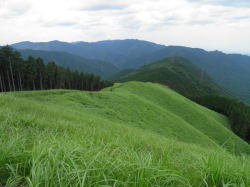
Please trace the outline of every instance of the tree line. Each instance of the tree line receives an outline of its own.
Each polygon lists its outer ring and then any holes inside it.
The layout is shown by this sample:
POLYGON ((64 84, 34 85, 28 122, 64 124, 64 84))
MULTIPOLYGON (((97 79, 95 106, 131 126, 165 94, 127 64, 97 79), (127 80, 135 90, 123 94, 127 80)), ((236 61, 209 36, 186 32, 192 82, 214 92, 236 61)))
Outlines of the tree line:
POLYGON ((41 58, 34 58, 31 56, 26 59, 23 59, 18 51, 14 50, 9 46, 4 47, 0 48, 0 92, 31 90, 59 89, 75 89, 82 90, 97 91, 105 87, 111 86, 113 84, 110 82, 101 80, 101 77, 91 74, 81 73, 77 71, 72 71, 68 68, 66 68, 59 66, 54 62, 50 62, 46 65, 41 58))
POLYGON ((233 99, 221 96, 209 95, 211 96, 207 96, 199 97, 195 98, 194 101, 210 109, 225 115, 228 117, 231 123, 231 127, 235 134, 236 134, 243 139, 250 143, 250 106, 240 101, 233 99))

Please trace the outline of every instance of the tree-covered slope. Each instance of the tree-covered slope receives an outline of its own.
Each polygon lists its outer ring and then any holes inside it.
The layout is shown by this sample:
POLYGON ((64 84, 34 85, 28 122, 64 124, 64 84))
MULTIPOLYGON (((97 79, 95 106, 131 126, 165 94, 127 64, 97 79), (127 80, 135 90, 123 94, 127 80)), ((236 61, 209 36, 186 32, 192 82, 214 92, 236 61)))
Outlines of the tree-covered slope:
POLYGON ((43 59, 46 63, 53 61, 57 64, 61 66, 71 68, 69 69, 80 71, 78 72, 93 73, 99 75, 105 78, 106 77, 117 72, 118 68, 112 64, 108 62, 103 61, 94 59, 88 59, 75 55, 65 52, 50 51, 32 50, 27 49, 25 50, 19 50, 24 58, 27 58, 28 56, 39 57, 43 59))
POLYGON ((146 65, 136 70, 132 71, 131 70, 123 71, 115 75, 112 79, 123 81, 134 81, 132 80, 147 82, 153 82, 160 83, 170 88, 175 90, 183 95, 187 97, 191 97, 207 95, 213 94, 224 95, 228 94, 214 83, 210 77, 203 71, 195 66, 190 62, 184 58, 180 57, 170 57, 148 65, 146 65))
POLYGON ((249 174, 250 170, 249 157, 236 156, 232 153, 250 153, 249 145, 233 134, 229 127, 228 120, 223 116, 192 102, 173 91, 159 84, 134 82, 129 82, 112 86, 99 92, 89 92, 58 90, 50 91, 23 92, 0 94, 0 155, 0 184, 14 186, 26 185, 35 186, 96 186, 100 185, 119 186, 218 186, 224 185, 249 186, 250 182, 249 174))
POLYGON ((211 96, 204 96, 195 98, 194 101, 208 108, 225 115, 229 118, 232 130, 240 137, 246 141, 250 143, 250 106, 244 103, 234 99, 213 95, 209 95, 211 96))

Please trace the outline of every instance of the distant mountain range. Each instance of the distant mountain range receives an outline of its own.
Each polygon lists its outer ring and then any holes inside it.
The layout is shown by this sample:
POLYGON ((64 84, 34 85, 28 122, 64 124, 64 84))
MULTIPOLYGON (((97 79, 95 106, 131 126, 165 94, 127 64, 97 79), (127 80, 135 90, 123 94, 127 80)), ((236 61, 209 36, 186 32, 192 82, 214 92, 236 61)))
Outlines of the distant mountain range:
POLYGON ((46 63, 53 61, 57 64, 62 66, 67 67, 73 70, 77 70, 77 71, 96 74, 101 76, 105 78, 119 71, 119 70, 115 65, 111 64, 111 63, 96 59, 88 59, 75 55, 66 52, 50 51, 33 50, 27 49, 22 49, 24 50, 19 50, 24 58, 28 58, 26 57, 31 56, 38 58, 38 57, 42 58, 45 62, 46 63))
POLYGON ((113 77, 113 79, 123 82, 130 81, 135 81, 149 82, 160 83, 176 91, 185 96, 190 98, 202 96, 207 95, 228 95, 223 89, 216 85, 210 77, 203 71, 184 58, 182 57, 171 57, 164 59, 154 63, 146 65, 136 70, 125 70, 120 72, 113 77))
POLYGON ((22 42, 14 44, 11 46, 17 49, 28 49, 48 51, 57 51, 66 52, 86 58, 91 59, 97 59, 105 61, 110 62, 115 65, 120 69, 127 68, 127 63, 142 56, 155 52, 161 49, 165 48, 165 46, 156 44, 150 42, 138 40, 109 40, 107 41, 103 41, 90 43, 86 42, 74 42, 70 43, 58 41, 42 42, 22 42))
POLYGON ((56 51, 65 52, 82 57, 86 59, 99 60, 104 61, 110 65, 110 63, 114 65, 112 71, 106 71, 106 69, 98 69, 99 66, 95 66, 105 77, 114 73, 119 70, 130 69, 135 69, 147 64, 160 60, 167 57, 176 56, 184 57, 185 58, 208 74, 219 86, 223 87, 233 93, 239 98, 250 103, 250 56, 235 54, 226 54, 219 51, 213 51, 209 52, 201 49, 176 46, 166 46, 139 40, 111 40, 109 41, 103 41, 90 43, 86 42, 76 42, 70 43, 57 41, 45 42, 40 42, 36 43, 32 42, 22 42, 11 45, 15 48, 20 50, 27 49, 46 51, 56 51))

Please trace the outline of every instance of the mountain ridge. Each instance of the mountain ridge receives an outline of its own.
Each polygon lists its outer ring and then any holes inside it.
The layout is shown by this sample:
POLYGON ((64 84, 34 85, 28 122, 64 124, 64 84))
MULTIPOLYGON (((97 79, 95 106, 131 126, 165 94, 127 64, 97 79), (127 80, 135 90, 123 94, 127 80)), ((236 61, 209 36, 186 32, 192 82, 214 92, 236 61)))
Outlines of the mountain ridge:
POLYGON ((243 101, 250 102, 250 86, 245 86, 250 84, 250 57, 245 55, 235 54, 226 54, 221 52, 215 51, 210 52, 203 50, 198 50, 194 48, 183 47, 179 47, 173 46, 175 47, 169 47, 165 48, 147 56, 141 57, 135 61, 139 63, 132 62, 132 64, 137 64, 139 68, 143 64, 149 64, 160 59, 173 56, 181 56, 187 59, 195 65, 200 68, 204 71, 219 85, 231 91, 236 96, 243 101))
POLYGON ((128 39, 126 40, 109 40, 94 42, 81 42, 83 41, 75 42, 63 42, 55 40, 48 42, 23 42, 12 44, 11 46, 17 49, 30 49, 51 51, 60 51, 67 52, 83 57, 91 59, 97 59, 106 61, 111 62, 119 67, 123 67, 126 62, 131 60, 131 55, 134 59, 134 56, 139 57, 155 51, 165 47, 162 45, 156 44, 151 42, 138 40, 134 39, 128 39))
POLYGON ((159 83, 169 87, 180 93, 185 96, 190 98, 202 96, 207 95, 227 95, 225 96, 231 95, 226 92, 213 81, 206 73, 186 59, 182 57, 169 57, 164 59, 163 59, 153 63, 145 65, 135 70, 125 70, 120 72, 113 77, 112 80, 123 81, 121 82, 131 81, 135 81, 150 82, 159 83))

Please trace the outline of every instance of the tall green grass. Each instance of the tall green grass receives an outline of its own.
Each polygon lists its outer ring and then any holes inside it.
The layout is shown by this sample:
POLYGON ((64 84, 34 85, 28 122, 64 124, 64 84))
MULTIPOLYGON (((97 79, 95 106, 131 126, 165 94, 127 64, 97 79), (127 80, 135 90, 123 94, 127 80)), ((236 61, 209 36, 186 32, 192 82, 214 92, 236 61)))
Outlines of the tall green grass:
POLYGON ((195 104, 168 89, 155 84, 131 82, 123 84, 94 93, 87 92, 59 90, 55 91, 27 92, 0 94, 0 184, 8 186, 97 186, 105 185, 110 186, 245 186, 250 186, 250 160, 248 155, 239 153, 247 153, 248 145, 232 134, 228 126, 227 119, 220 115, 195 104), (198 127, 198 117, 208 119, 210 126, 215 128, 214 136, 203 131, 204 127, 198 127), (231 141, 235 146, 231 144, 226 145, 227 135, 231 137, 231 141), (188 118, 188 106, 190 106, 190 122, 188 118), (218 139, 216 133, 221 134, 224 138, 218 139), (179 107, 173 108, 175 102, 179 107), (166 101, 161 96, 165 96, 166 101), (232 152, 237 152, 237 156, 232 152), (182 107, 183 113, 180 112, 182 107))

